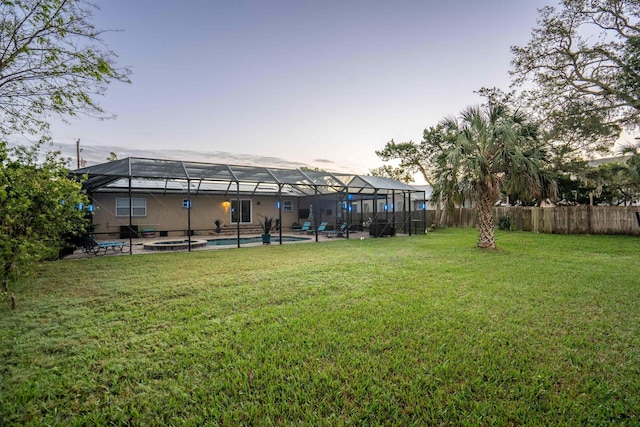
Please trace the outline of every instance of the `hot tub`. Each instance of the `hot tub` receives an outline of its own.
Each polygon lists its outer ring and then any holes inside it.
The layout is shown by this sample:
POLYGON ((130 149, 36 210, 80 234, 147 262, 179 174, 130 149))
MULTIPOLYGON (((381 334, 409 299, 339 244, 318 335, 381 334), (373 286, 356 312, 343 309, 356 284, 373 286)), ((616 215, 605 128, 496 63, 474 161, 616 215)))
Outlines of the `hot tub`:
MULTIPOLYGON (((174 239, 172 240, 156 241, 154 242, 144 243, 143 247, 146 250, 171 251, 174 250, 185 250, 189 248, 189 239, 174 239)), ((203 248, 207 246, 207 240, 197 240, 191 239, 191 249, 203 248)))

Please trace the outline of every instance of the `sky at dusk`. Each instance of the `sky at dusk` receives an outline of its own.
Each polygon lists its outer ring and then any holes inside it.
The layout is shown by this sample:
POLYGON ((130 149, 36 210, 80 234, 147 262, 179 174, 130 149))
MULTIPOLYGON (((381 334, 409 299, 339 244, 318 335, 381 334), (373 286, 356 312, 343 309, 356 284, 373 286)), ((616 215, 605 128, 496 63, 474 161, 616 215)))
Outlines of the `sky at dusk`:
POLYGON ((132 67, 132 84, 113 83, 99 103, 118 117, 113 120, 73 119, 70 124, 55 123, 52 130, 55 143, 73 145, 78 137, 90 165, 104 160, 111 150, 121 158, 134 155, 191 160, 198 160, 223 163, 318 167, 330 171, 363 173, 384 163, 373 153, 392 138, 397 142, 421 139, 423 129, 482 100, 474 91, 484 86, 509 89, 510 45, 525 45, 538 16, 537 8, 557 3, 553 0, 516 0, 330 1, 98 0, 94 20, 98 28, 123 30, 103 36, 108 45, 118 54, 117 64, 132 67))

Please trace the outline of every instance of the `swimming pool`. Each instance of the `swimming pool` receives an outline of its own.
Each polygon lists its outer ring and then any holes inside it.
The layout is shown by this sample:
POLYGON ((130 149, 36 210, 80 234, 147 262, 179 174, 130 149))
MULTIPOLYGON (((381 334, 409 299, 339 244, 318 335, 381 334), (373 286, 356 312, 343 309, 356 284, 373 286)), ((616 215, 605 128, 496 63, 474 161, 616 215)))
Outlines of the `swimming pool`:
MULTIPOLYGON (((222 238, 207 240, 207 246, 220 246, 237 245, 238 240, 235 236, 234 238, 222 238)), ((262 243, 262 239, 260 235, 256 237, 240 237, 240 244, 253 243, 262 243)), ((306 237, 284 236, 282 238, 282 242, 297 242, 302 241, 311 240, 311 238, 306 237)), ((272 234, 271 241, 273 243, 279 243, 280 241, 278 236, 273 236, 272 234)))

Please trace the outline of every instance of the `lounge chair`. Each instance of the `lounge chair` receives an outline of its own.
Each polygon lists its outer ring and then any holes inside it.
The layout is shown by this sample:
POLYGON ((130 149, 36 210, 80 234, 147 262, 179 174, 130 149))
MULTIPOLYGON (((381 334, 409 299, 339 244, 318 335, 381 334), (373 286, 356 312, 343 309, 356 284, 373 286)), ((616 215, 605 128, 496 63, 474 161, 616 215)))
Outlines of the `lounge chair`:
MULTIPOLYGON (((325 230, 328 224, 328 222, 322 222, 318 227, 317 231, 319 232, 317 233, 323 233, 325 230)), ((308 231, 307 229, 307 234, 314 234, 316 230, 310 229, 308 231)))
POLYGON ((339 237, 343 237, 343 236, 347 231, 349 227, 348 223, 347 222, 343 222, 340 227, 336 230, 328 230, 323 232, 324 235, 328 238, 339 237))
POLYGON ((297 229, 293 229, 293 232, 296 233, 304 233, 310 230, 311 224, 311 223, 312 222, 308 221, 304 223, 301 228, 297 229))
POLYGON ((83 241, 81 248, 86 254, 100 255, 100 251, 104 251, 103 255, 107 253, 108 249, 111 249, 115 252, 116 249, 120 249, 120 252, 123 252, 125 246, 129 246, 122 241, 113 241, 99 242, 95 240, 92 236, 86 236, 83 241))

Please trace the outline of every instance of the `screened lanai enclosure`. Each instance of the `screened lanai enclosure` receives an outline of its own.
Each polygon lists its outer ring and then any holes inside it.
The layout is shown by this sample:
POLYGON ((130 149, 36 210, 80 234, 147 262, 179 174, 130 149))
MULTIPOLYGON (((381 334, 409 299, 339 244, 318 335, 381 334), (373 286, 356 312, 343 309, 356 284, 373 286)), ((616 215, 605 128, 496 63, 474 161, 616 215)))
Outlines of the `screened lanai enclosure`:
POLYGON ((267 217, 274 218, 276 226, 273 233, 279 235, 281 243, 283 233, 294 233, 306 222, 311 223, 311 230, 318 230, 318 226, 324 223, 327 231, 341 227, 347 231, 342 235, 347 238, 354 232, 365 232, 375 237, 394 235, 395 233, 414 234, 425 230, 425 194, 423 190, 389 178, 293 169, 205 163, 143 158, 127 158, 75 170, 74 174, 81 179, 92 203, 87 209, 91 212, 94 233, 99 239, 185 236, 190 242, 191 236, 206 235, 218 235, 236 238, 240 248, 242 236, 262 234, 260 224, 267 217))

